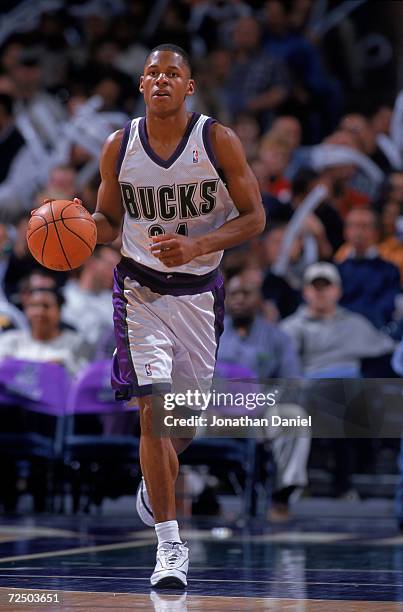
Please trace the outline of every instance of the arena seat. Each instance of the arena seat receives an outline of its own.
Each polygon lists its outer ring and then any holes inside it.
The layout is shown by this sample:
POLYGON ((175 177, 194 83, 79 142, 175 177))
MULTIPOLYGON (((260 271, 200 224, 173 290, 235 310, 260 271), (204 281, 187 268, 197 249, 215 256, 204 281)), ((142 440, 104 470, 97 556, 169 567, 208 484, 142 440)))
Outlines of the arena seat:
POLYGON ((33 494, 35 510, 40 511, 46 509, 46 497, 51 500, 52 508, 57 481, 57 470, 61 457, 63 426, 63 420, 68 392, 71 382, 69 374, 62 365, 54 363, 42 363, 6 358, 0 362, 0 409, 2 417, 0 431, 0 455, 2 459, 2 475, 0 482, 6 479, 13 491, 12 499, 4 501, 5 506, 11 510, 15 509, 17 501, 16 481, 21 475, 28 479, 28 491, 33 494))
POLYGON ((63 452, 64 468, 64 477, 71 490, 73 498, 73 512, 78 510, 84 494, 86 498, 84 507, 87 511, 92 503, 99 505, 105 496, 116 497, 126 492, 131 494, 134 489, 133 476, 139 474, 139 441, 136 429, 137 417, 135 409, 127 409, 124 403, 116 401, 110 385, 110 360, 101 360, 93 363, 86 367, 72 386, 68 397, 65 422, 63 452))

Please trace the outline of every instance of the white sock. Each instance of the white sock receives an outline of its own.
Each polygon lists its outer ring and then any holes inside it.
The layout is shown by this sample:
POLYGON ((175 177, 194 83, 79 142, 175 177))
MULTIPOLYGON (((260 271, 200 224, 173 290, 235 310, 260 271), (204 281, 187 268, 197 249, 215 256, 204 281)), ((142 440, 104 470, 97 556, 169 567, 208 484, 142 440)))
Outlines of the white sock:
POLYGON ((158 540, 158 547, 164 542, 181 542, 179 534, 179 529, 177 520, 171 520, 155 524, 155 529, 158 540))

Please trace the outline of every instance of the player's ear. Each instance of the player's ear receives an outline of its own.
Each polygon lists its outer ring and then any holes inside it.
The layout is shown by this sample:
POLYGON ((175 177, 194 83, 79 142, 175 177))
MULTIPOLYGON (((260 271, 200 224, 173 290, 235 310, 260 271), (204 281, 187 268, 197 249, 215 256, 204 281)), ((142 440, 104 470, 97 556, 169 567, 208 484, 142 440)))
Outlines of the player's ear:
POLYGON ((140 75, 139 90, 142 94, 144 92, 144 88, 143 83, 144 85, 144 76, 142 75, 141 77, 140 75))
POLYGON ((186 96, 190 96, 194 94, 195 92, 195 83, 194 79, 189 79, 187 88, 186 92, 186 96))

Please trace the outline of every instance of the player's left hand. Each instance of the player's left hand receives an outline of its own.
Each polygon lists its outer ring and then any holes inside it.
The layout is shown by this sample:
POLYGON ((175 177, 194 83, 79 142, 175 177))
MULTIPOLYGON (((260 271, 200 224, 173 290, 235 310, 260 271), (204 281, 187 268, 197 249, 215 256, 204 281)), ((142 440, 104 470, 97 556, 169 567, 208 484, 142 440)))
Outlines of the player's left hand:
POLYGON ((151 253, 168 267, 173 267, 186 264, 198 256, 202 255, 202 253, 197 239, 179 234, 168 233, 152 237, 151 253))

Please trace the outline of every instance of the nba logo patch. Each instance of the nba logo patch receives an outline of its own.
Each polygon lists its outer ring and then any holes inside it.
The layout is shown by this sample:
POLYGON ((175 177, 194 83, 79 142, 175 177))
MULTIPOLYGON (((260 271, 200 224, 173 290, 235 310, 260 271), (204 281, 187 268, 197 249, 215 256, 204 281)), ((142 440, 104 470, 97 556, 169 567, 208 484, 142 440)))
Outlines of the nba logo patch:
POLYGON ((192 159, 193 163, 198 163, 199 159, 198 150, 196 149, 194 149, 192 153, 192 159))
POLYGON ((152 371, 151 366, 148 362, 146 365, 145 363, 145 371, 147 376, 152 376, 152 371))

